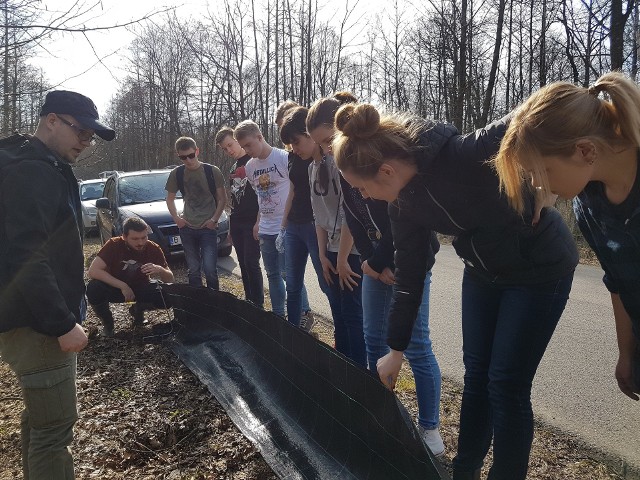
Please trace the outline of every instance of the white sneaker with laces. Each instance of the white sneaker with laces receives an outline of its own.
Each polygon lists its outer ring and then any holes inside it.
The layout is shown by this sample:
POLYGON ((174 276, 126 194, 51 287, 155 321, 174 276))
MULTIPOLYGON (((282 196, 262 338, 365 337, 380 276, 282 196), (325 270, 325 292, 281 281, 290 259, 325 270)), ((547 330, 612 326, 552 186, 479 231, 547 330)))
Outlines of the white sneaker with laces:
POLYGON ((418 431, 424 442, 429 448, 432 453, 435 457, 440 458, 444 456, 445 447, 441 436, 438 428, 432 429, 427 429, 420 425, 418 425, 418 431))

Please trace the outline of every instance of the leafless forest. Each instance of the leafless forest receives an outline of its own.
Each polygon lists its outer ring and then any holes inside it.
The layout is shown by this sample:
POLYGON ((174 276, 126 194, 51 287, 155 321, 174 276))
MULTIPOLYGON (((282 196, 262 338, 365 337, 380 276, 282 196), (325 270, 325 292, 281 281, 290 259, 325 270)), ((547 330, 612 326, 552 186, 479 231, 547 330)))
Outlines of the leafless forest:
MULTIPOLYGON (((83 166, 91 172, 162 167, 173 163, 172 144, 182 133, 195 136, 206 159, 225 167, 225 157, 215 149, 213 137, 218 128, 249 118, 264 126, 266 137, 275 142, 272 120, 276 106, 288 98, 305 105, 338 90, 349 90, 362 100, 372 101, 390 110, 410 110, 424 116, 451 122, 465 132, 504 115, 540 86, 562 79, 588 86, 602 73, 618 68, 638 78, 639 7, 637 0, 429 0, 425 1, 389 0, 380 14, 367 13, 366 0, 222 0, 210 3, 208 14, 195 16, 187 9, 175 8, 152 13, 131 25, 139 35, 122 57, 129 75, 123 79, 105 116, 118 132, 117 141, 96 146, 83 166)), ((27 66, 26 59, 62 31, 90 39, 92 9, 99 9, 99 2, 77 2, 71 10, 53 13, 36 0, 0 0, 0 15, 3 19, 1 75, 3 98, 0 114, 3 133, 33 130, 43 93, 49 88, 47 74, 27 66)))

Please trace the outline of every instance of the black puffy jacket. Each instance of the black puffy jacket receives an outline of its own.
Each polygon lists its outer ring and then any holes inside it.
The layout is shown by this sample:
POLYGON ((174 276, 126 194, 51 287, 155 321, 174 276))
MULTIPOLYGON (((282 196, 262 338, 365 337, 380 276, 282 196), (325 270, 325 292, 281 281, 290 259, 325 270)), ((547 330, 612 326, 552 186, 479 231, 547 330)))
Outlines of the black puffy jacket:
POLYGON ((426 258, 431 230, 456 237, 452 244, 470 272, 489 282, 504 285, 529 285, 555 280, 573 271, 578 262, 578 254, 572 234, 555 208, 545 208, 537 225, 532 227, 534 204, 533 195, 526 186, 526 206, 523 216, 512 209, 499 189, 499 180, 493 168, 487 163, 497 152, 506 128, 505 120, 501 120, 471 134, 459 135, 453 125, 431 123, 425 128, 414 154, 419 173, 405 186, 389 209, 395 246, 396 279, 394 301, 390 317, 388 343, 395 350, 406 349, 421 300, 426 268, 426 258))
POLYGON ((30 327, 43 334, 57 337, 69 332, 84 316, 84 265, 82 245, 81 211, 77 181, 69 165, 58 157, 36 138, 18 135, 0 141, 0 333, 19 327, 30 327))
MULTIPOLYGON (((377 273, 381 273, 386 268, 395 271, 394 256, 394 246, 387 202, 370 198, 364 199, 358 190, 350 186, 341 175, 341 181, 343 196, 343 207, 348 225, 354 240, 356 248, 360 254, 361 262, 367 261, 369 266, 377 273)), ((427 261, 427 269, 430 270, 435 262, 435 255, 439 250, 440 246, 435 233, 431 232, 430 249, 427 261)))

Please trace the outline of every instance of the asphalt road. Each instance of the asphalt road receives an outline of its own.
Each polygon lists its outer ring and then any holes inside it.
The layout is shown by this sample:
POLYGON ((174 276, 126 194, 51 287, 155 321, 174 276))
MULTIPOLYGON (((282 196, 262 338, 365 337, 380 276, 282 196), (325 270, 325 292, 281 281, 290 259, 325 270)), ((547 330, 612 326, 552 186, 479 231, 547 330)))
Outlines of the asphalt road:
MULTIPOLYGON (((640 402, 633 402, 619 392, 613 375, 617 354, 615 331, 609 295, 601 281, 602 273, 600 268, 580 265, 576 271, 570 299, 538 371, 534 384, 532 399, 535 414, 539 419, 576 437, 587 445, 603 452, 605 458, 629 472, 629 478, 640 478, 640 402)), ((460 295, 463 265, 451 246, 443 245, 437 255, 432 278, 430 313, 430 323, 434 349, 444 376, 462 383, 463 375, 460 311, 460 295)), ((328 303, 319 289, 317 279, 309 260, 305 280, 312 310, 331 319, 328 303)), ((238 274, 239 269, 233 256, 219 260, 220 267, 238 274)))

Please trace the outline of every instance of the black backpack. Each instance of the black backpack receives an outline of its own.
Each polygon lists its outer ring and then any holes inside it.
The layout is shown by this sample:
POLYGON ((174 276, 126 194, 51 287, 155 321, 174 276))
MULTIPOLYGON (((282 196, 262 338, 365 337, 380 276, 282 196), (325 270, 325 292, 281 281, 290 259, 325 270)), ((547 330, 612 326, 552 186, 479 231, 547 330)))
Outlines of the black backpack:
MULTIPOLYGON (((206 163, 202 163, 207 181, 209 189, 213 197, 216 198, 216 187, 215 180, 213 172, 213 165, 206 163)), ((184 187, 184 179, 185 165, 182 165, 176 168, 176 177, 178 189, 181 193, 184 198, 184 194, 185 196, 184 187)))

